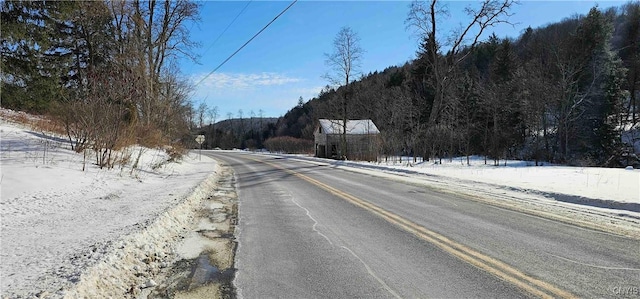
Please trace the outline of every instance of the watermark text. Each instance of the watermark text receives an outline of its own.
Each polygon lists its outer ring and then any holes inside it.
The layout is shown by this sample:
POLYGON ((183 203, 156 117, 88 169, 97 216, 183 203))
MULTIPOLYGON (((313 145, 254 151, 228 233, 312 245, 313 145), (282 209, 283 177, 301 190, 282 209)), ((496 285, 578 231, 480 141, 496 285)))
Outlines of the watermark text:
POLYGON ((640 287, 638 286, 621 285, 617 286, 612 286, 611 290, 615 295, 624 296, 640 296, 640 287))

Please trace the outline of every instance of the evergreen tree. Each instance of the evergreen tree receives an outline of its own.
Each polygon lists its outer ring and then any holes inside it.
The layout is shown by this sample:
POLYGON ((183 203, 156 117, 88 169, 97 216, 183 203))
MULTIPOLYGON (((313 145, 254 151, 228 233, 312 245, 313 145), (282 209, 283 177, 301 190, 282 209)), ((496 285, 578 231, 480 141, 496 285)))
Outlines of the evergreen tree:
POLYGON ((626 80, 622 87, 629 91, 629 100, 626 106, 625 112, 629 117, 631 121, 631 125, 626 127, 629 129, 634 127, 640 120, 639 114, 640 110, 639 108, 640 88, 640 2, 630 2, 623 7, 621 32, 620 33, 622 42, 619 47, 619 54, 623 64, 628 69, 626 80))
POLYGON ((3 1, 0 5, 1 27, 0 33, 2 38, 0 49, 2 57, 2 75, 1 79, 2 105, 9 108, 39 113, 46 112, 52 100, 59 98, 61 93, 60 81, 67 75, 68 63, 67 58, 61 55, 56 43, 63 38, 57 28, 73 8, 74 3, 51 1, 3 1))
POLYGON ((567 151, 571 150, 575 152, 572 157, 576 162, 589 164, 593 163, 602 164, 612 153, 612 146, 620 135, 615 133, 615 114, 619 111, 618 102, 622 100, 621 91, 621 81, 624 71, 614 54, 609 50, 611 34, 613 30, 611 22, 604 14, 594 7, 582 21, 576 32, 576 38, 574 50, 581 69, 575 76, 577 92, 571 95, 574 100, 573 104, 576 108, 574 112, 576 117, 574 133, 569 136, 569 131, 565 131, 565 147, 567 151))
MULTIPOLYGON (((621 137, 621 129, 626 119, 620 117, 623 111, 623 102, 628 96, 628 91, 621 88, 625 83, 625 75, 626 70, 622 65, 622 61, 614 57, 609 57, 607 64, 607 70, 606 79, 604 85, 604 97, 595 111, 598 113, 594 119, 594 147, 591 153, 592 158, 599 165, 611 167, 612 166, 627 166, 625 165, 618 165, 622 154, 621 137)), ((609 56, 614 56, 610 51, 609 56)))

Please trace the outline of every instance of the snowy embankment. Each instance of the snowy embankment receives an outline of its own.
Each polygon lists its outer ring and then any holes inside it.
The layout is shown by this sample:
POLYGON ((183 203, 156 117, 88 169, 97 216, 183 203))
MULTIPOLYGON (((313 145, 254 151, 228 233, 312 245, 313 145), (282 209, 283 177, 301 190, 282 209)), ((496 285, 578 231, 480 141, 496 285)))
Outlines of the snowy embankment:
POLYGON ((72 151, 64 140, 9 120, 28 116, 15 117, 17 113, 2 109, 0 113, 0 186, 1 190, 0 213, 1 238, 0 249, 0 297, 32 297, 36 295, 47 297, 121 297, 127 293, 136 294, 141 287, 151 286, 154 273, 171 261, 176 240, 190 226, 194 211, 213 190, 218 166, 214 160, 191 153, 178 162, 168 162, 168 155, 161 150, 133 148, 133 157, 143 150, 139 166, 132 170, 130 163, 116 166, 113 170, 102 170, 88 162, 86 171, 82 171, 83 156, 72 151))

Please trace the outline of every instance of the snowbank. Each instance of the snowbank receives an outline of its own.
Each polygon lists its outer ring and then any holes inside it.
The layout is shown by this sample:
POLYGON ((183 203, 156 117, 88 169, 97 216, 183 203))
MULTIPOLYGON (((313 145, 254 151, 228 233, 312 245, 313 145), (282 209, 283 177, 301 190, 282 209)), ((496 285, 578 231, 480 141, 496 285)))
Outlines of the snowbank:
MULTIPOLYGON (((132 170, 131 163, 117 166, 114 170, 101 170, 88 162, 86 171, 82 171, 83 156, 70 150, 64 139, 9 121, 7 114, 16 113, 2 109, 0 116, 0 225, 1 229, 0 258, 0 288, 2 297, 30 297, 37 295, 62 296, 66 293, 90 297, 96 297, 84 291, 89 288, 108 289, 120 291, 127 285, 139 283, 130 279, 152 268, 161 266, 161 260, 171 254, 170 240, 175 237, 190 219, 189 211, 212 189, 212 182, 218 167, 214 160, 191 153, 178 163, 167 163, 168 155, 161 150, 143 149, 139 167, 132 170)), ((140 148, 132 148, 134 155, 140 152, 140 148)))
POLYGON ((166 267, 173 259, 175 248, 172 248, 186 229, 192 225, 196 210, 201 204, 203 200, 209 196, 216 185, 217 171, 195 188, 184 201, 164 212, 149 225, 145 226, 143 230, 127 235, 116 242, 115 246, 111 246, 108 255, 82 275, 79 283, 70 291, 66 292, 65 297, 72 298, 92 298, 105 297, 114 298, 121 297, 125 294, 137 295, 140 289, 154 286, 153 278, 161 269, 166 267))

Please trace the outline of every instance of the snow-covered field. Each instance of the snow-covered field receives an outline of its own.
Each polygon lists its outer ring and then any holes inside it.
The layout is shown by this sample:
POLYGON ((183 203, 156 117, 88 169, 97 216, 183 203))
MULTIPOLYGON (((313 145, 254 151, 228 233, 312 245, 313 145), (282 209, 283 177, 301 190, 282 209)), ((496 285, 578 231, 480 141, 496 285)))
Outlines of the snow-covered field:
MULTIPOLYGON (((169 255, 174 238, 183 230, 192 216, 190 212, 213 188, 212 184, 218 167, 214 160, 192 153, 179 162, 167 162, 168 156, 163 150, 143 149, 139 167, 132 170, 131 163, 116 166, 113 170, 102 170, 88 161, 86 171, 82 171, 83 156, 72 151, 64 140, 8 120, 17 113, 2 109, 0 113, 0 224, 1 228, 0 249, 0 297, 32 297, 39 294, 57 297, 71 293, 81 297, 87 294, 73 289, 80 285, 92 285, 89 281, 102 281, 105 293, 101 295, 109 294, 107 284, 124 286, 132 281, 120 281, 148 271, 152 264, 140 261, 152 254, 160 261, 169 255)), ((142 148, 131 148, 133 155, 137 155, 142 148)))
POLYGON ((393 161, 376 163, 358 162, 346 162, 345 165, 423 174, 498 185, 528 191, 560 195, 564 195, 609 201, 640 204, 640 170, 634 169, 558 166, 554 165, 536 166, 532 162, 508 160, 505 167, 503 159, 498 166, 493 166, 492 161, 485 162, 482 157, 472 156, 470 160, 470 166, 466 164, 466 157, 455 158, 451 161, 447 159, 443 159, 441 164, 430 161, 412 163, 410 158, 404 156, 403 162, 393 161))

